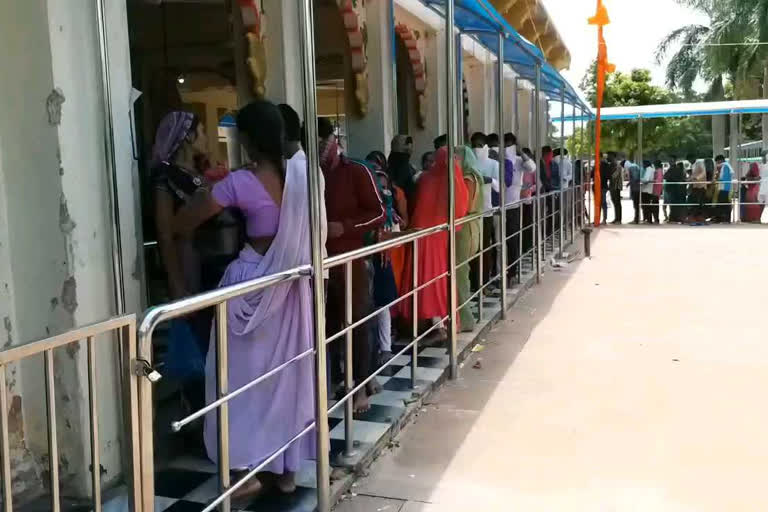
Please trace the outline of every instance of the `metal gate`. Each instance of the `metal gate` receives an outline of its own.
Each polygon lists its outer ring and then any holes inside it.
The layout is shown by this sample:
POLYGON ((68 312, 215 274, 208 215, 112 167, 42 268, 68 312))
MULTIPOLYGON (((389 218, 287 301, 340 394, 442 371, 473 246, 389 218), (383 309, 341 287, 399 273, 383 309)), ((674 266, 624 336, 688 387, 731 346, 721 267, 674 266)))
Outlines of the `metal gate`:
POLYGON ((134 367, 136 363, 136 315, 128 315, 114 318, 0 352, 0 444, 1 470, 2 476, 3 512, 14 511, 10 452, 8 406, 7 373, 9 366, 39 355, 43 357, 46 405, 46 419, 48 435, 50 510, 57 512, 61 511, 59 463, 59 451, 56 426, 56 415, 54 350, 83 342, 87 345, 87 374, 89 402, 89 426, 90 430, 92 505, 95 512, 102 511, 100 456, 99 417, 98 403, 99 385, 99 369, 96 363, 96 347, 109 343, 117 345, 118 365, 122 395, 121 399, 124 430, 122 446, 131 510, 137 512, 142 511, 142 475, 140 459, 138 417, 139 408, 138 397, 138 373, 134 367))

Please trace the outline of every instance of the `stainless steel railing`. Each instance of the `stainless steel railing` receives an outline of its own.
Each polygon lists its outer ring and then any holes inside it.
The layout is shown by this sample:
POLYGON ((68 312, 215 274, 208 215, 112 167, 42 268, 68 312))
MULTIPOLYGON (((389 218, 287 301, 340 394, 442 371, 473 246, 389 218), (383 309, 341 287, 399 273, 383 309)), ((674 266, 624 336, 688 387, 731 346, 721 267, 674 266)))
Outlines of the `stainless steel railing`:
MULTIPOLYGON (((297 355, 235 390, 228 390, 227 352, 226 300, 249 294, 277 284, 311 276, 311 267, 307 265, 250 281, 219 289, 150 309, 144 317, 138 330, 139 346, 139 357, 151 366, 153 336, 156 328, 161 323, 209 307, 215 307, 216 364, 218 389, 216 400, 187 416, 171 423, 172 430, 178 431, 195 420, 215 410, 218 416, 219 470, 221 494, 204 509, 208 511, 220 506, 228 510, 230 497, 249 480, 287 449, 290 445, 309 433, 319 421, 327 422, 328 415, 346 404, 345 418, 347 427, 345 434, 346 455, 351 454, 354 443, 352 397, 387 367, 393 360, 377 369, 360 382, 355 383, 351 372, 353 349, 352 332, 374 318, 381 312, 410 297, 415 298, 420 291, 450 276, 449 270, 422 284, 418 284, 418 241, 449 228, 446 223, 405 235, 324 260, 323 268, 332 268, 344 265, 346 278, 346 327, 326 339, 323 332, 315 334, 318 341, 327 344, 344 337, 346 341, 345 395, 327 411, 318 411, 314 422, 296 434, 283 446, 233 485, 229 479, 228 402, 293 364, 315 353, 316 348, 297 355), (352 322, 351 297, 351 266, 353 261, 408 244, 413 244, 413 290, 356 321, 352 322)), ((142 459, 151 465, 153 449, 152 444, 151 382, 144 378, 140 387, 141 404, 142 459)), ((401 355, 410 350, 417 355, 419 341, 430 335, 440 324, 435 325, 419 336, 417 332, 417 314, 418 300, 413 300, 414 330, 413 340, 394 357, 401 355)), ((415 386, 418 357, 412 357, 411 383, 415 386)), ((153 496, 151 477, 144 492, 148 500, 153 496)), ((324 382, 317 381, 316 393, 328 393, 324 382)), ((449 314, 442 321, 449 319, 449 314)))
POLYGON ((129 466, 128 476, 130 493, 129 500, 133 511, 142 511, 141 491, 143 470, 140 466, 139 448, 140 442, 138 424, 139 407, 136 377, 130 366, 136 359, 136 315, 126 315, 76 329, 37 341, 0 351, 0 445, 2 479, 2 505, 4 512, 14 511, 11 468, 10 442, 9 438, 7 370, 10 365, 24 361, 39 355, 43 356, 46 405, 45 411, 48 436, 48 473, 51 511, 57 512, 61 511, 58 437, 56 427, 56 391, 54 350, 85 341, 87 346, 87 373, 89 404, 88 414, 90 436, 92 504, 94 512, 102 512, 102 502, 98 398, 99 382, 99 370, 96 360, 96 346, 111 342, 123 343, 119 372, 124 375, 122 392, 124 433, 128 455, 123 462, 129 466))

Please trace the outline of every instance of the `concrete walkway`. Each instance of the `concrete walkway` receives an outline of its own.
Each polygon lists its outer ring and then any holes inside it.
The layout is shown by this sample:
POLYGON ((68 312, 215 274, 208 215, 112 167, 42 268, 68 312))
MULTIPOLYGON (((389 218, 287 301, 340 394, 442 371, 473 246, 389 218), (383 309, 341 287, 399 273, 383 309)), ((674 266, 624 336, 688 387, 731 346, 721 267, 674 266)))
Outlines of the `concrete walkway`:
POLYGON ((379 459, 353 489, 355 495, 338 505, 337 512, 552 511, 768 511, 765 477, 768 472, 768 335, 768 231, 755 227, 663 227, 601 229, 594 243, 594 258, 545 275, 541 286, 535 287, 489 335, 485 346, 464 364, 460 380, 447 384, 399 438, 399 444, 379 459))

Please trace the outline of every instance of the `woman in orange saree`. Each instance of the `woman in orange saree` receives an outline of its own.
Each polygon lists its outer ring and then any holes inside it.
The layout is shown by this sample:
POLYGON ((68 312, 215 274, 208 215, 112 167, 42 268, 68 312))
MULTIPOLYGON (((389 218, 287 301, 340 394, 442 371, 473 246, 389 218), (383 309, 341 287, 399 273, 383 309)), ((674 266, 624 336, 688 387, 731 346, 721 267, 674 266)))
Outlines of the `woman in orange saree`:
MULTIPOLYGON (((434 165, 429 171, 423 174, 419 180, 409 227, 414 230, 430 228, 448 222, 449 191, 448 186, 449 167, 447 160, 447 148, 443 147, 436 153, 434 165)), ((432 235, 419 239, 417 272, 419 286, 448 272, 448 231, 442 231, 432 235)), ((421 320, 431 320, 436 323, 448 315, 449 305, 447 282, 448 277, 444 276, 418 292, 418 308, 417 317, 421 320)), ((457 219, 467 215, 469 201, 468 192, 458 160, 454 159, 451 166, 451 177, 454 181, 455 191, 455 215, 457 219)), ((413 290, 412 274, 413 270, 412 245, 407 248, 399 290, 401 297, 413 290)), ((407 319, 412 319, 412 303, 410 298, 399 303, 399 314, 407 319)), ((447 331, 441 326, 439 339, 447 339, 447 331)))

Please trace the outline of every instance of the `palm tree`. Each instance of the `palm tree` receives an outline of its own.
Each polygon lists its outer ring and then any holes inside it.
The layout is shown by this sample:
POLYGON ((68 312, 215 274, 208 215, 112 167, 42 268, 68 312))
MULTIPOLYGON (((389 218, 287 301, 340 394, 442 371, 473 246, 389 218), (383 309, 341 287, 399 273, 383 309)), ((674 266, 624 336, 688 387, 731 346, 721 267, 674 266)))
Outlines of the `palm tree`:
MULTIPOLYGON (((757 87, 762 86, 762 97, 768 99, 768 0, 675 0, 681 4, 706 13, 710 20, 709 25, 689 25, 673 31, 659 45, 656 56, 658 62, 663 61, 673 47, 679 45, 667 64, 667 85, 674 88, 679 87, 685 93, 689 93, 695 80, 700 77, 710 84, 708 99, 723 99, 725 81, 731 82, 736 99, 754 98, 760 95, 757 87)), ((762 120, 763 147, 768 150, 768 115, 764 114, 762 120)))
POLYGON ((687 6, 706 14, 710 21, 706 25, 692 24, 681 27, 673 31, 662 40, 656 51, 656 60, 660 64, 669 56, 673 48, 676 48, 669 59, 666 70, 666 82, 671 89, 681 89, 686 97, 691 95, 695 81, 700 78, 706 81, 710 86, 710 99, 722 99, 724 84, 727 80, 736 81, 739 63, 737 46, 730 46, 738 37, 738 32, 735 28, 736 15, 724 5, 734 0, 676 0, 679 4, 687 6))
MULTIPOLYGON (((746 44, 743 48, 740 57, 740 74, 746 79, 754 78, 762 83, 762 97, 768 99, 768 0, 729 0, 743 32, 743 39, 746 44)), ((762 114, 763 149, 768 149, 768 115, 762 114)))

